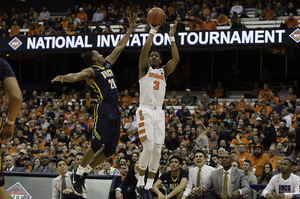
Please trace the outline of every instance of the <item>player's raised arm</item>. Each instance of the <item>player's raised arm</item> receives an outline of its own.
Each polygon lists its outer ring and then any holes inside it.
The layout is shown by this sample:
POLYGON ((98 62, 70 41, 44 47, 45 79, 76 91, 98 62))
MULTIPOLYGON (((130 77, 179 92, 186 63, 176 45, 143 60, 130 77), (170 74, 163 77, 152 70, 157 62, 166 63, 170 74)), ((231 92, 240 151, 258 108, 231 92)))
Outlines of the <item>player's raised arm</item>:
POLYGON ((66 82, 72 83, 78 81, 82 80, 86 80, 87 82, 87 79, 93 76, 95 76, 95 74, 92 68, 87 68, 77 73, 70 73, 66 75, 60 75, 56 76, 53 80, 51 80, 52 83, 56 81, 60 81, 61 83, 66 82))
POLYGON ((105 58, 105 60, 109 61, 111 64, 112 66, 115 63, 120 54, 123 50, 125 48, 126 44, 128 41, 130 36, 134 29, 135 29, 142 23, 136 24, 138 23, 135 23, 137 18, 136 14, 130 14, 129 25, 130 23, 129 28, 127 32, 121 40, 120 40, 115 48, 110 55, 105 58))
POLYGON ((166 73, 166 77, 172 73, 175 69, 180 59, 179 53, 175 42, 174 35, 175 34, 178 22, 176 22, 174 26, 173 26, 169 32, 169 38, 171 42, 171 47, 172 59, 168 61, 164 69, 166 73))
POLYGON ((161 25, 159 25, 155 26, 155 27, 150 24, 149 25, 151 29, 147 39, 141 51, 139 59, 139 64, 140 78, 145 74, 140 74, 146 71, 148 67, 149 56, 149 52, 151 48, 151 44, 154 36, 158 30, 161 25))

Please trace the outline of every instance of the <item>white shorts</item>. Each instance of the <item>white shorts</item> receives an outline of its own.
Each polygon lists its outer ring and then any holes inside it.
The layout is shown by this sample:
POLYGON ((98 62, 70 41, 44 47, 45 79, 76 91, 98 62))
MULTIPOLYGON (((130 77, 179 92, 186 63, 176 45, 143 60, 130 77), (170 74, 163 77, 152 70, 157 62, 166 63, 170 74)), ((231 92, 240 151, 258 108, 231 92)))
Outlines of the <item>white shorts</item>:
POLYGON ((142 105, 137 109, 136 114, 137 121, 139 136, 140 140, 143 141, 146 135, 147 140, 154 140, 154 143, 158 144, 162 144, 164 143, 165 135, 165 115, 164 111, 160 108, 156 108, 148 107, 142 105))

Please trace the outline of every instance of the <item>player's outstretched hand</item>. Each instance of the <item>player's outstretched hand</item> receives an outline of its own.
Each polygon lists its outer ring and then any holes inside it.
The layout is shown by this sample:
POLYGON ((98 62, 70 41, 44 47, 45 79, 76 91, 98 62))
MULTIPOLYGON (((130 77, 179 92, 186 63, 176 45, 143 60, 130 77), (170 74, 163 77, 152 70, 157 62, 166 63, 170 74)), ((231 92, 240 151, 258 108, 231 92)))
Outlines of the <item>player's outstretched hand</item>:
POLYGON ((158 31, 158 30, 161 26, 163 23, 159 25, 155 26, 153 26, 153 25, 149 23, 150 28, 155 30, 158 31))
POLYGON ((136 23, 137 19, 137 15, 135 13, 131 13, 133 14, 130 14, 129 25, 130 23, 129 27, 132 29, 136 29, 140 24, 141 26, 141 23, 136 23))
POLYGON ((175 33, 177 28, 178 22, 176 22, 174 26, 170 29, 169 33, 169 37, 174 36, 175 33))
POLYGON ((14 125, 11 125, 7 123, 5 123, 3 129, 3 134, 2 139, 3 137, 3 143, 5 144, 12 139, 14 131, 14 125))
POLYGON ((57 76, 52 80, 51 81, 52 83, 57 81, 61 81, 59 82, 63 83, 63 76, 59 75, 57 76))

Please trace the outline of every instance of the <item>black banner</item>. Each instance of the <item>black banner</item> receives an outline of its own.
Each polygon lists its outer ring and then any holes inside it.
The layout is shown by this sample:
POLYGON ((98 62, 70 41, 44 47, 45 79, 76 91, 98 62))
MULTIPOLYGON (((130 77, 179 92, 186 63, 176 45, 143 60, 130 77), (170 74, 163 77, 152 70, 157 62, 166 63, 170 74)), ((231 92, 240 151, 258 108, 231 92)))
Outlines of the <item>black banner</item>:
MULTIPOLYGON (((290 29, 257 29, 253 30, 249 29, 245 30, 231 30, 209 31, 191 31, 177 32, 175 36, 176 43, 178 47, 207 47, 218 46, 222 47, 227 46, 236 46, 241 45, 245 46, 254 45, 260 46, 265 45, 292 45, 299 44, 300 40, 300 29, 288 28, 290 29)), ((81 49, 95 49, 114 48, 118 42, 125 34, 113 33, 111 34, 99 34, 77 35, 49 36, 27 37, 22 36, 20 37, 6 37, 0 38, 1 45, 0 52, 13 52, 36 51, 62 50, 81 49)), ((125 48, 139 48, 143 46, 148 36, 148 33, 133 33, 130 38, 125 48)), ((162 33, 158 32, 153 39, 153 47, 166 47, 171 45, 168 39, 168 33, 162 33)))

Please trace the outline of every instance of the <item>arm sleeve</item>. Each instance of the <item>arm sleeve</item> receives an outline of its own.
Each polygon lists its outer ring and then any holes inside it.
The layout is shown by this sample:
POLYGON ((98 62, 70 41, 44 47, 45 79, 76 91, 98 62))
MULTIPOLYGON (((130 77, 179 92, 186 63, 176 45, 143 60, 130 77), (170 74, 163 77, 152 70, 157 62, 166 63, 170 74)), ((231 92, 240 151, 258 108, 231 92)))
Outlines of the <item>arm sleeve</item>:
POLYGON ((60 195, 59 190, 56 188, 55 183, 55 178, 52 182, 52 199, 59 199, 60 195))
POLYGON ((188 196, 190 195, 193 187, 193 183, 190 177, 188 181, 183 195, 188 196))
POLYGON ((272 192, 275 188, 275 181, 276 183, 275 177, 277 176, 273 176, 266 188, 263 190, 262 195, 264 197, 266 197, 266 194, 269 193, 271 194, 272 192))

